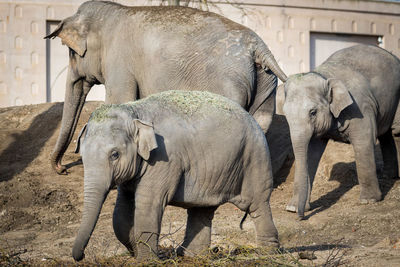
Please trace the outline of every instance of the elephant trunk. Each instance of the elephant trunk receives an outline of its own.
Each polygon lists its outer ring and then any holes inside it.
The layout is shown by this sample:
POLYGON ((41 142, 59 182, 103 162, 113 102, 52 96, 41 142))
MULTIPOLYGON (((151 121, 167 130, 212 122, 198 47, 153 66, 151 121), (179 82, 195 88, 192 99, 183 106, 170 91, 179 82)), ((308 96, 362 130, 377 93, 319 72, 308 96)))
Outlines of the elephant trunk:
POLYGON ((303 219, 304 215, 305 208, 309 193, 310 184, 310 180, 308 170, 308 149, 311 136, 300 135, 292 137, 292 141, 295 158, 295 184, 294 186, 297 191, 298 197, 298 215, 300 219, 303 219))
POLYGON ((59 174, 65 173, 66 167, 61 164, 62 158, 67 148, 73 137, 74 132, 76 128, 80 114, 90 87, 85 89, 84 81, 81 79, 74 79, 70 76, 74 76, 71 70, 69 68, 67 81, 65 98, 63 110, 62 122, 60 132, 54 149, 51 156, 51 164, 54 170, 59 174))
POLYGON ((84 251, 86 247, 97 222, 102 206, 107 196, 110 189, 110 183, 98 178, 106 178, 105 176, 98 171, 98 173, 87 175, 85 173, 84 192, 84 208, 81 223, 73 248, 72 255, 75 260, 78 261, 82 260, 84 257, 84 251))
POLYGON ((257 47, 255 51, 255 55, 256 59, 255 62, 259 64, 263 67, 264 70, 270 69, 282 82, 286 82, 287 78, 286 74, 283 71, 275 59, 273 55, 266 45, 262 40, 258 40, 258 42, 257 47))

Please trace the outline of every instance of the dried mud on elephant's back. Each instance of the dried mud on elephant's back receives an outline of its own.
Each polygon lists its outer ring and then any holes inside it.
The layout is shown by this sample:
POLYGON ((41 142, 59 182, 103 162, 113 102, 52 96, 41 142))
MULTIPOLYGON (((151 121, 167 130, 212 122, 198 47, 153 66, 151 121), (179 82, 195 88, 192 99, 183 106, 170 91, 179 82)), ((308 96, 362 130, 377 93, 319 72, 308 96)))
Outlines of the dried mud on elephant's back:
MULTIPOLYGON (((348 145, 333 142, 329 144, 321 162, 315 181, 311 201, 313 210, 306 214, 307 220, 300 222, 296 221, 296 215, 284 211, 284 207, 291 196, 294 170, 291 161, 288 135, 284 118, 279 117, 273 122, 268 139, 271 150, 277 152, 272 160, 274 165, 284 163, 275 182, 276 187, 271 197, 271 206, 275 223, 279 231, 281 244, 286 249, 282 259, 293 265, 300 264, 306 265, 343 263, 353 266, 400 266, 400 227, 395 226, 400 219, 400 180, 381 179, 380 184, 385 196, 383 201, 373 205, 363 206, 358 203, 359 191, 352 148, 348 145), (298 259, 300 251, 302 258, 312 254, 316 259, 298 259)), ((64 156, 64 163, 69 166, 69 174, 65 176, 56 175, 50 167, 49 156, 55 144, 59 130, 63 105, 59 103, 44 104, 0 109, 0 247, 1 259, 18 264, 18 260, 50 265, 59 262, 72 265, 71 252, 74 239, 78 229, 83 205, 83 168, 78 155, 74 153, 74 140, 64 156)), ((253 225, 249 217, 245 222, 243 232, 238 228, 243 212, 228 204, 219 208, 214 216, 212 235, 212 246, 222 247, 224 251, 234 253, 228 257, 210 257, 208 264, 235 264, 230 258, 237 260, 244 258, 244 264, 255 264, 254 255, 243 252, 248 248, 255 245, 253 225)), ((105 257, 109 263, 113 261, 112 256, 122 257, 126 261, 127 256, 124 248, 115 238, 112 227, 112 213, 115 202, 116 192, 112 191, 108 197, 86 251, 86 261, 94 263, 105 257)), ((162 227, 161 246, 174 248, 182 241, 185 228, 186 212, 180 208, 168 207, 165 213, 162 227)), ((99 106, 100 102, 90 102, 85 104, 74 138, 75 141, 79 131, 87 121, 92 111, 99 106)), ((378 173, 382 173, 382 163, 378 152, 378 173)), ((187 264, 196 262, 188 259, 187 264)), ((266 259, 259 255, 258 259, 266 259)))

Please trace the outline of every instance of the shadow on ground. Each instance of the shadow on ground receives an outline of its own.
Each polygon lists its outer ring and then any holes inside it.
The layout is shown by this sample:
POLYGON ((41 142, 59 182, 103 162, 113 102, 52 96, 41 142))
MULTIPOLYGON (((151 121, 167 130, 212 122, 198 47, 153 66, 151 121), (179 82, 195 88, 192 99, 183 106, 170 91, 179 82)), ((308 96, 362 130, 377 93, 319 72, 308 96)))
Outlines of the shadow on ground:
POLYGON ((321 245, 302 246, 301 246, 286 248, 285 247, 284 252, 290 253, 308 251, 326 251, 334 249, 342 249, 349 248, 351 247, 347 245, 337 244, 323 244, 321 245))
POLYGON ((17 132, 10 134, 14 140, 8 147, 1 152, 0 157, 0 182, 11 180, 16 175, 20 173, 37 157, 47 141, 53 134, 59 125, 62 115, 63 103, 56 103, 48 109, 35 117, 28 129, 20 133, 17 132), (18 165, 13 163, 18 162, 18 165))
MULTIPOLYGON (((312 212, 304 217, 307 219, 314 215, 327 209, 339 201, 340 198, 342 197, 356 185, 358 184, 356 168, 356 163, 352 162, 348 163, 340 162, 334 165, 331 171, 330 176, 330 181, 337 181, 340 183, 339 186, 334 189, 311 203, 312 212)), ((379 179, 380 188, 382 192, 382 201, 385 197, 394 185, 397 179, 387 179, 379 179)))

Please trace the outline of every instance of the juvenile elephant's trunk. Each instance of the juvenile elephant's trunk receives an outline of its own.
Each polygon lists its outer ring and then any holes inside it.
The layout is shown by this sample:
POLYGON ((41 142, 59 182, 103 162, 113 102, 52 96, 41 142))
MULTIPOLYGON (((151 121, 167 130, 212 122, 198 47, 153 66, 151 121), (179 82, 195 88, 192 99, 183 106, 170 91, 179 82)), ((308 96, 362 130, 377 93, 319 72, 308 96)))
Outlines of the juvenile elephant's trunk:
POLYGON ((62 122, 60 132, 57 140, 56 145, 51 156, 51 164, 53 168, 58 174, 62 174, 66 171, 66 167, 61 164, 62 158, 68 146, 71 141, 78 122, 79 117, 87 95, 91 87, 81 79, 74 79, 73 76, 74 76, 73 72, 70 67, 68 72, 68 76, 67 80, 65 98, 63 110, 62 122))
POLYGON ((301 220, 304 216, 304 214, 306 203, 308 198, 310 185, 310 180, 308 170, 308 150, 310 139, 310 137, 301 135, 299 136, 295 136, 291 138, 292 140, 293 147, 295 158, 295 176, 294 181, 295 183, 294 188, 298 190, 297 192, 298 198, 298 215, 301 220))
POLYGON ((81 223, 74 245, 72 253, 73 258, 77 261, 83 260, 84 256, 84 251, 86 247, 97 222, 102 206, 108 194, 110 187, 109 182, 105 182, 101 177, 107 178, 97 170, 96 173, 88 175, 85 174, 84 197, 84 208, 81 223))

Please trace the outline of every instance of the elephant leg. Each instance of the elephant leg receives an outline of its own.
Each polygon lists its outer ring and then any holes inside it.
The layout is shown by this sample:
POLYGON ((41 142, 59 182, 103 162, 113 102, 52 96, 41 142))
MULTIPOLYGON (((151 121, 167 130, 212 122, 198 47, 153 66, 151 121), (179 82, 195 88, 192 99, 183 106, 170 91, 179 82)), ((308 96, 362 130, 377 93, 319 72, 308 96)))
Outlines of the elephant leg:
POLYGON ((187 211, 187 222, 185 235, 183 243, 177 250, 177 254, 182 256, 186 254, 193 255, 199 254, 206 251, 209 247, 211 242, 211 232, 212 220, 214 216, 214 213, 217 207, 209 207, 201 208, 198 207, 194 208, 189 208, 187 211))
POLYGON ((60 132, 55 146, 50 158, 51 158, 51 165, 58 174, 66 174, 67 172, 66 166, 62 164, 62 158, 70 143, 73 137, 86 97, 90 90, 92 85, 86 81, 80 78, 73 68, 69 67, 65 95, 65 99, 60 132))
POLYGON ((278 81, 276 76, 269 70, 266 72, 261 66, 257 66, 257 82, 256 94, 254 100, 249 109, 249 113, 252 114, 255 119, 260 126, 264 133, 266 134, 271 124, 273 117, 275 109, 275 90, 277 86, 278 81))
MULTIPOLYGON (((306 204, 305 211, 309 211, 311 207, 310 204, 310 199, 312 188, 313 183, 318 167, 321 158, 326 148, 328 141, 327 139, 312 138, 309 144, 308 155, 308 171, 309 175, 308 188, 308 194, 306 204)), ((294 190, 293 195, 290 201, 286 207, 286 210, 292 212, 297 212, 299 194, 298 188, 300 187, 296 185, 300 182, 295 179, 294 184, 294 190)))
POLYGON ((373 203, 381 200, 382 195, 380 190, 376 172, 376 164, 375 159, 374 146, 376 138, 371 132, 376 127, 364 127, 359 131, 363 134, 359 134, 355 137, 350 136, 351 144, 352 142, 355 155, 356 166, 359 184, 360 184, 360 201, 362 204, 373 203))
POLYGON ((274 93, 268 97, 265 101, 253 115, 254 118, 260 126, 264 133, 265 134, 266 134, 272 122, 273 114, 274 116, 275 102, 275 95, 274 93))
POLYGON ((278 233, 273 221, 269 201, 265 200, 256 204, 252 204, 249 208, 249 214, 255 224, 256 238, 257 247, 258 246, 266 248, 277 249, 279 246, 278 233))
POLYGON ((397 110, 395 115, 394 120, 392 124, 392 134, 394 138, 397 154, 396 153, 397 158, 397 162, 398 170, 397 172, 398 176, 396 177, 400 177, 400 105, 398 105, 397 110))
POLYGON ((128 250, 132 255, 135 255, 135 250, 134 227, 134 198, 132 194, 123 190, 122 188, 118 187, 118 194, 116 204, 113 215, 113 224, 114 232, 117 238, 128 250))
POLYGON ((395 142, 396 154, 398 170, 397 171, 397 176, 395 177, 400 177, 400 136, 398 136, 394 135, 393 137, 395 142))
POLYGON ((392 131, 390 130, 383 135, 379 137, 378 137, 380 144, 383 159, 384 163, 384 173, 386 177, 391 178, 397 178, 399 173, 398 172, 399 167, 398 164, 398 155, 397 153, 395 141, 392 135, 392 131))
POLYGON ((168 193, 161 190, 151 190, 151 187, 148 182, 147 184, 138 185, 135 196, 134 234, 136 243, 137 259, 145 259, 158 258, 158 245, 163 212, 168 202, 167 198, 168 193), (162 198, 163 195, 166 198, 162 198))

